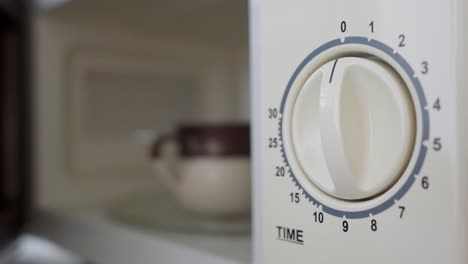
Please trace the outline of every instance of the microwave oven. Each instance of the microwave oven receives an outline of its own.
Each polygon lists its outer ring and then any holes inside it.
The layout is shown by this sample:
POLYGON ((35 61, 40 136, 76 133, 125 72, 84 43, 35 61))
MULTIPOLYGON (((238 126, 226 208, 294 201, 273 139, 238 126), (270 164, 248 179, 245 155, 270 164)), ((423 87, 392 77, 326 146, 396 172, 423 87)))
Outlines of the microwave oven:
POLYGON ((467 80, 468 2, 460 0, 371 1, 367 0, 347 1, 341 0, 319 1, 301 0, 288 2, 277 0, 252 0, 250 4, 251 24, 251 46, 254 167, 255 263, 427 263, 447 263, 460 264, 468 262, 468 153, 467 80))

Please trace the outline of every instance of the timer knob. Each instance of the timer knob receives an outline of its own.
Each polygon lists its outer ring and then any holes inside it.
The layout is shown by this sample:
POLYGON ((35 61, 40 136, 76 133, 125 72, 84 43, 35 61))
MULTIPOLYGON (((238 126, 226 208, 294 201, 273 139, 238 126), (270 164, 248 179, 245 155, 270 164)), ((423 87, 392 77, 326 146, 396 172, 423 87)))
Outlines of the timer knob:
POLYGON ((292 118, 290 123, 292 148, 307 179, 324 192, 336 198, 347 200, 362 200, 369 199, 386 191, 400 178, 409 163, 415 143, 416 127, 415 107, 408 88, 397 72, 389 65, 373 57, 343 57, 322 65, 306 79, 292 107, 292 118))

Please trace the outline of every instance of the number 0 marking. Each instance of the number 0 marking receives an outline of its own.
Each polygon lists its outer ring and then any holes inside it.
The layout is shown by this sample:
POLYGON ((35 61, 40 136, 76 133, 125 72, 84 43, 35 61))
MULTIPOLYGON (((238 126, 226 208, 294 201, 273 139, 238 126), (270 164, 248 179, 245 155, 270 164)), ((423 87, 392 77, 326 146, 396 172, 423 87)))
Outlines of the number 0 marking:
POLYGON ((346 21, 342 21, 340 27, 342 33, 346 32, 347 28, 347 26, 346 21))

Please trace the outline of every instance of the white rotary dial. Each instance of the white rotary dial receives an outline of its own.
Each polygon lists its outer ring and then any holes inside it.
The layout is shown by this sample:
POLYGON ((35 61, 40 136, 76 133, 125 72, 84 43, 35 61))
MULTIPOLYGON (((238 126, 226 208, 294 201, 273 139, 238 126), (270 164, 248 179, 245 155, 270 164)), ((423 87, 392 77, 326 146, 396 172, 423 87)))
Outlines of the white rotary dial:
POLYGON ((324 192, 339 199, 350 200, 359 200, 368 199, 386 191, 398 180, 407 166, 413 151, 416 131, 415 108, 407 87, 398 74, 388 65, 374 58, 354 57, 343 57, 323 65, 310 75, 302 87, 294 104, 290 127, 292 144, 295 154, 304 173, 311 182, 324 192))

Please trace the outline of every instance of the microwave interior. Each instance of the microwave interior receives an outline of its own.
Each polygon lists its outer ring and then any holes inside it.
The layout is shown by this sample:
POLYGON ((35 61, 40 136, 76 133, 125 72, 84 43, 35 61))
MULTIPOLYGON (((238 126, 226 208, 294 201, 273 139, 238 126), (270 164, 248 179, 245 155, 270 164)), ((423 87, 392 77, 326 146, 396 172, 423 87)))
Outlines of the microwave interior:
POLYGON ((137 1, 82 1, 78 0, 48 5, 37 13, 34 21, 36 65, 36 90, 37 148, 36 159, 38 171, 37 187, 37 203, 46 208, 83 210, 104 208, 116 200, 132 193, 157 192, 161 187, 151 168, 151 160, 148 154, 154 139, 159 135, 175 130, 178 126, 187 124, 235 122, 249 122, 248 16, 248 1, 179 0, 137 1))

